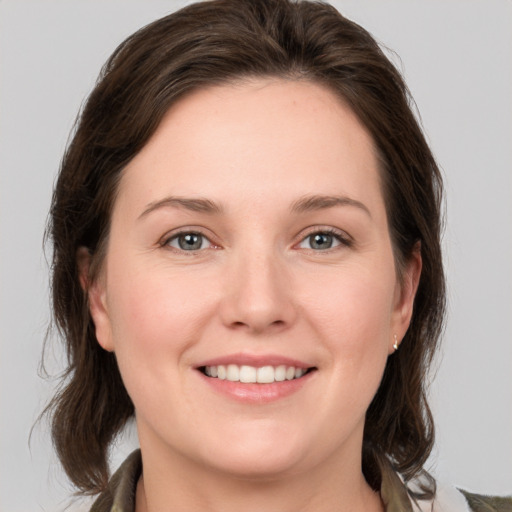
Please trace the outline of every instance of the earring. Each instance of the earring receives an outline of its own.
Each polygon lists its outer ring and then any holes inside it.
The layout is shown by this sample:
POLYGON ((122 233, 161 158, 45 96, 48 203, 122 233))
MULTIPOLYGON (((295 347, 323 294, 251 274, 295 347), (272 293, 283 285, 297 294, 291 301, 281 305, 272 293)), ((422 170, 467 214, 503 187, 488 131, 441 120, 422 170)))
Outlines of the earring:
POLYGON ((397 336, 398 335, 394 334, 394 342, 393 347, 395 351, 398 350, 399 346, 397 336))

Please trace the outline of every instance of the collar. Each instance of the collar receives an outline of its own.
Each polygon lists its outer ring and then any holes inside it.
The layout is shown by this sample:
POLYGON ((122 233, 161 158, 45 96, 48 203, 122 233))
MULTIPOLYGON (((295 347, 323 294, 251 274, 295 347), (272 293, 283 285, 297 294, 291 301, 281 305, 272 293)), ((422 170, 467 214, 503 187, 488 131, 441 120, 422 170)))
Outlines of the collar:
MULTIPOLYGON (((108 487, 97 499, 89 512, 135 512, 135 493, 138 480, 142 472, 142 461, 139 448, 130 454, 110 480, 108 487)), ((381 468, 382 482, 380 491, 386 512, 413 512, 412 504, 405 485, 392 467, 391 463, 386 459, 380 462, 381 468)), ((460 511, 464 512, 469 510, 467 505, 463 507, 449 508, 450 512, 460 511)), ((432 508, 432 503, 428 501, 428 510, 443 510, 436 507, 432 508)), ((454 493, 458 494, 458 498, 465 501, 462 495, 452 487, 454 493)))

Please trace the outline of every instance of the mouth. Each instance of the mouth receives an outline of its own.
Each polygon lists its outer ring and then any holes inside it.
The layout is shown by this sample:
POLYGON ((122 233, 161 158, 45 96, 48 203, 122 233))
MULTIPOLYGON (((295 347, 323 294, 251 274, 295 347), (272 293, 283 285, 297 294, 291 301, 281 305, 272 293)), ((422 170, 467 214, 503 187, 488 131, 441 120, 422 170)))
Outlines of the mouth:
POLYGON ((205 376, 214 379, 251 384, 269 384, 281 382, 297 380, 314 371, 316 371, 316 367, 302 368, 304 367, 283 365, 273 366, 269 365, 256 367, 257 366, 230 364, 224 365, 214 365, 202 366, 197 369, 205 375, 205 376))

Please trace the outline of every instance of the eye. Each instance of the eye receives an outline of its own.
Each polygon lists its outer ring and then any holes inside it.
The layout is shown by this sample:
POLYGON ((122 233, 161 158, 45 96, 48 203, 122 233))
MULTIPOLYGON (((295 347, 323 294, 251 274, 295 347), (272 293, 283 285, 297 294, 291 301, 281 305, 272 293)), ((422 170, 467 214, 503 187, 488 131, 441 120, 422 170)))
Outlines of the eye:
POLYGON ((182 232, 168 239, 165 243, 165 245, 184 251, 196 251, 204 249, 211 247, 211 243, 205 236, 200 233, 194 232, 182 232))
POLYGON ((349 241, 337 233, 329 231, 318 231, 310 234, 301 241, 298 245, 299 248, 320 251, 331 249, 341 245, 350 245, 349 241))

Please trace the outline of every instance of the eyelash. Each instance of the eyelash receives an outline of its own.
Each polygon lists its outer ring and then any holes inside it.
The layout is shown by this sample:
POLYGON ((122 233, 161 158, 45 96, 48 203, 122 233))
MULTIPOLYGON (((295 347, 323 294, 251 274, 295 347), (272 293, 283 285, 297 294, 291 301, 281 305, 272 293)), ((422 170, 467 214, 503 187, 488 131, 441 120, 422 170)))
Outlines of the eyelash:
POLYGON ((304 236, 301 239, 295 246, 297 246, 303 243, 307 240, 316 235, 326 235, 330 236, 338 242, 339 242, 339 245, 325 249, 317 250, 310 248, 305 250, 311 251, 315 253, 325 253, 330 252, 335 250, 339 247, 353 247, 353 240, 348 234, 344 232, 331 227, 325 228, 314 227, 304 236))
POLYGON ((184 253, 195 254, 206 249, 203 248, 188 250, 178 247, 174 247, 170 245, 172 241, 178 241, 180 237, 183 237, 189 235, 194 236, 201 237, 203 243, 205 241, 210 244, 210 248, 214 249, 218 248, 207 236, 199 231, 191 229, 192 230, 183 230, 174 234, 171 236, 165 236, 159 244, 161 247, 168 248, 177 252, 184 254, 184 253))
MULTIPOLYGON (((183 230, 172 235, 164 237, 159 244, 162 248, 169 248, 175 251, 183 254, 187 253, 191 254, 195 254, 208 248, 211 249, 216 249, 221 248, 214 244, 206 235, 199 231, 191 229, 192 230, 183 230), (197 249, 187 250, 180 247, 172 247, 171 243, 186 235, 198 236, 202 238, 202 242, 206 241, 210 246, 206 248, 201 247, 197 249)), ((331 237, 339 243, 339 245, 325 249, 316 250, 312 248, 304 248, 315 253, 326 252, 331 252, 340 246, 349 247, 353 246, 353 239, 347 234, 339 230, 332 228, 321 228, 315 227, 303 236, 298 243, 294 244, 294 248, 316 235, 326 235, 331 237)))

